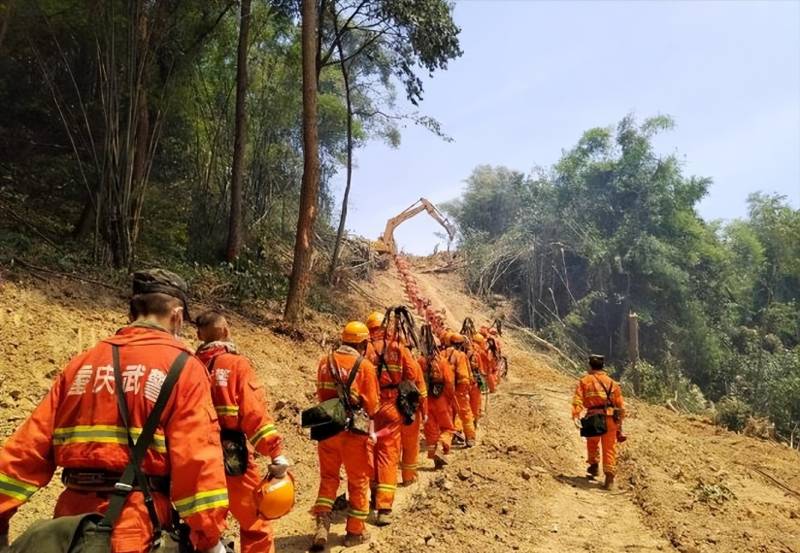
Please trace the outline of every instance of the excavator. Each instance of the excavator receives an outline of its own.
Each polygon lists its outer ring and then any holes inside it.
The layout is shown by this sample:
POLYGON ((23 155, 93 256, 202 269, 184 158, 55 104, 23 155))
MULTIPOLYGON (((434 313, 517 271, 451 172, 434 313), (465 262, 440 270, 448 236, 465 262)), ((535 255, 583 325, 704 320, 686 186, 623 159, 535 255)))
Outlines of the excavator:
POLYGON ((397 246, 394 237, 394 231, 400 224, 422 212, 427 211, 431 217, 435 219, 446 230, 450 242, 455 239, 456 232, 456 228, 433 203, 424 198, 420 198, 419 200, 395 216, 388 220, 384 231, 377 241, 373 243, 373 249, 379 254, 384 254, 395 255, 397 252, 397 246))

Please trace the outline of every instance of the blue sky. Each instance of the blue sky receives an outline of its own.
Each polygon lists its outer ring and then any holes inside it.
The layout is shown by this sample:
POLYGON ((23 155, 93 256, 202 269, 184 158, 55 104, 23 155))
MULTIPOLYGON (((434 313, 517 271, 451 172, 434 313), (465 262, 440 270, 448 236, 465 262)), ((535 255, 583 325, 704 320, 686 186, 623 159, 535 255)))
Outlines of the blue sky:
MULTIPOLYGON (((422 196, 439 203, 458 196, 470 171, 478 164, 503 165, 526 172, 537 166, 548 167, 590 127, 613 125, 629 112, 641 118, 666 113, 676 118, 676 129, 659 137, 656 144, 663 153, 677 152, 684 163, 686 173, 714 178, 709 195, 698 208, 706 219, 742 217, 746 212, 746 196, 757 190, 786 194, 795 207, 800 207, 800 1, 716 2, 551 2, 487 0, 462 0, 456 4, 455 17, 461 28, 463 56, 426 83, 422 112, 438 119, 455 142, 446 143, 421 128, 407 127, 398 150, 374 141, 357 152, 347 229, 373 239, 380 235, 386 220, 422 196)), ((432 233, 442 230, 430 219, 421 215, 399 227, 395 237, 407 252, 428 253, 439 240, 432 233)))

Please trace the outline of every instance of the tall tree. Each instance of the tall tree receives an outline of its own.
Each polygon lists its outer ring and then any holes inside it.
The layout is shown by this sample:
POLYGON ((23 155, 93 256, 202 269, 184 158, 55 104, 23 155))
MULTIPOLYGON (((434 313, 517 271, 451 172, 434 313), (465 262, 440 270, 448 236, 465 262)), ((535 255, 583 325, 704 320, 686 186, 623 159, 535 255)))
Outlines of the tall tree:
POLYGON ((313 235, 318 206, 320 168, 317 121, 317 59, 318 21, 316 0, 302 0, 301 38, 303 85, 303 143, 304 161, 299 214, 295 242, 293 265, 284 315, 285 321, 295 325, 301 317, 309 285, 313 235))
POLYGON ((235 133, 233 155, 231 186, 231 199, 229 219, 229 227, 226 256, 229 262, 234 261, 239 255, 242 243, 242 188, 247 118, 245 108, 247 89, 247 56, 248 52, 251 4, 251 0, 242 0, 241 5, 237 68, 235 122, 235 133))
MULTIPOLYGON (((401 0, 323 0, 323 11, 320 15, 320 33, 317 56, 318 74, 327 65, 338 65, 343 79, 348 116, 347 157, 347 175, 337 234, 328 274, 330 281, 336 268, 345 228, 352 177, 352 159, 354 144, 352 130, 356 110, 362 119, 379 118, 391 121, 408 119, 426 127, 444 138, 436 121, 428 117, 387 113, 374 106, 354 110, 353 96, 356 89, 375 90, 374 84, 364 77, 372 73, 379 75, 380 85, 391 90, 389 104, 393 103, 393 84, 389 80, 389 75, 394 75, 405 87, 408 100, 415 105, 422 100, 423 86, 416 72, 421 68, 431 74, 437 69, 445 69, 449 60, 461 55, 458 37, 460 30, 452 19, 452 6, 445 0, 423 0, 412 2, 401 0)), ((396 128, 389 131, 396 134, 396 128)))

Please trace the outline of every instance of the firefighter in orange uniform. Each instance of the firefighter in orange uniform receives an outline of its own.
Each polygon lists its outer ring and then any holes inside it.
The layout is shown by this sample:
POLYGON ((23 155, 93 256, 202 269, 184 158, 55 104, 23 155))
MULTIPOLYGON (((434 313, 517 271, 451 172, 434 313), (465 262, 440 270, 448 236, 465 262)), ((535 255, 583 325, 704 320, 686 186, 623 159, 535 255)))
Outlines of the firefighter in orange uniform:
POLYGON ((455 375, 456 404, 457 414, 460 424, 456 424, 456 431, 463 429, 466 447, 471 447, 475 446, 476 433, 474 421, 470 403, 470 389, 472 385, 472 377, 468 359, 465 350, 466 339, 463 335, 456 333, 450 333, 447 338, 450 346, 446 351, 448 362, 453 368, 455 375))
POLYGON ((613 489, 616 471, 616 444, 621 432, 621 425, 625 414, 624 403, 620 386, 604 371, 604 356, 594 354, 589 357, 590 371, 581 378, 576 388, 572 404, 572 416, 577 427, 581 428, 580 421, 581 415, 589 416, 598 415, 605 417, 606 431, 603 435, 587 438, 587 473, 592 478, 596 477, 599 471, 600 451, 602 445, 602 461, 605 478, 604 488, 613 489))
MULTIPOLYGON (((317 498, 311 512, 316 516, 316 530, 310 551, 323 551, 327 544, 331 520, 331 513, 337 494, 340 481, 340 469, 343 464, 347 477, 349 508, 347 519, 345 545, 349 547, 365 543, 368 539, 365 529, 365 522, 369 514, 369 493, 370 481, 373 474, 373 451, 374 435, 367 435, 346 430, 332 437, 322 440, 317 444, 320 466, 320 484, 317 498)), ((330 356, 323 356, 319 363, 317 377, 317 395, 320 402, 336 398, 338 393, 333 371, 337 371, 339 382, 346 382, 351 372, 358 363, 357 372, 349 391, 351 403, 364 410, 371 419, 378 412, 379 400, 377 378, 374 365, 365 356, 370 332, 362 322, 349 322, 342 333, 342 345, 330 356), (331 359, 336 366, 331 367, 331 359)))
POLYGON ((268 475, 278 478, 285 477, 289 462, 282 454, 282 440, 268 411, 266 390, 259 382, 251 365, 247 358, 239 354, 236 347, 230 340, 230 327, 224 316, 214 311, 206 311, 196 319, 197 337, 204 343, 197 349, 197 356, 206 366, 210 374, 212 398, 223 433, 223 440, 227 440, 229 432, 236 443, 245 444, 246 450, 242 452, 242 458, 246 460, 246 468, 243 473, 227 474, 227 484, 230 501, 230 511, 240 523, 241 553, 260 553, 275 552, 274 537, 271 523, 257 516, 254 491, 262 481, 255 462, 254 451, 271 458, 268 475))
POLYGON ((426 380, 428 395, 428 418, 424 425, 424 431, 428 458, 434 461, 435 468, 439 469, 448 464, 448 455, 450 451, 454 431, 453 414, 455 402, 455 378, 453 369, 448 362, 445 353, 439 350, 439 345, 431 340, 428 346, 428 355, 422 357, 420 362, 426 380))
POLYGON ((375 429, 378 437, 375 447, 375 491, 373 498, 378 515, 376 522, 377 526, 385 526, 391 523, 391 512, 397 485, 397 474, 400 458, 402 417, 397 407, 398 387, 402 380, 414 381, 419 370, 416 360, 398 336, 387 335, 383 325, 374 326, 376 312, 368 318, 370 328, 370 346, 367 353, 368 359, 376 366, 380 391, 380 406, 375 418, 375 429))
MULTIPOLYGON (((187 347, 176 338, 188 313, 185 281, 173 273, 158 269, 134 274, 130 312, 131 324, 72 360, 25 423, 5 443, 0 451, 0 535, 8 533, 8 521, 18 507, 49 482, 57 466, 65 468, 62 477, 66 488, 59 496, 53 513, 57 517, 104 511, 129 459, 129 438, 119 419, 112 348, 119 347, 119 366, 128 410, 130 433, 137 438, 153 406, 170 367, 187 347)), ((201 551, 225 551, 219 540, 225 525, 228 503, 217 419, 212 403, 206 369, 194 356, 189 356, 178 378, 153 439, 141 465, 153 497, 154 515, 165 528, 171 522, 171 502, 191 529, 192 546, 201 551)), ((112 553, 142 553, 150 551, 155 528, 138 485, 131 492, 111 535, 112 553)))
POLYGON ((402 424, 401 429, 401 456, 400 463, 402 482, 403 486, 408 486, 417 480, 418 461, 420 445, 420 432, 423 427, 428 416, 427 397, 427 388, 421 362, 425 357, 420 357, 417 361, 415 384, 420 394, 420 403, 412 423, 408 425, 402 424))
POLYGON ((487 390, 488 380, 488 374, 487 365, 488 361, 484 347, 486 341, 480 333, 475 333, 472 338, 472 342, 468 357, 470 366, 472 373, 472 384, 469 391, 470 399, 470 405, 474 419, 475 426, 477 429, 482 413, 482 393, 487 390))

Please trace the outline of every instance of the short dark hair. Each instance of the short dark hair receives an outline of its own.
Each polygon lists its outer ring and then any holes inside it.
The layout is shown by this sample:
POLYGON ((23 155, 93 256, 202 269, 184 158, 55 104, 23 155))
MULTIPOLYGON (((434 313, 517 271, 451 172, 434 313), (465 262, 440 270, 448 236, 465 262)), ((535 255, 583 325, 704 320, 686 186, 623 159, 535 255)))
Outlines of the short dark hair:
POLYGON ((195 321, 195 325, 199 328, 203 328, 211 326, 217 326, 226 319, 223 314, 215 310, 207 310, 198 316, 195 321))
POLYGON ((183 307, 184 303, 181 299, 162 293, 145 293, 132 296, 129 303, 129 311, 131 319, 135 320, 141 317, 150 316, 162 317, 168 315, 176 307, 183 307))

